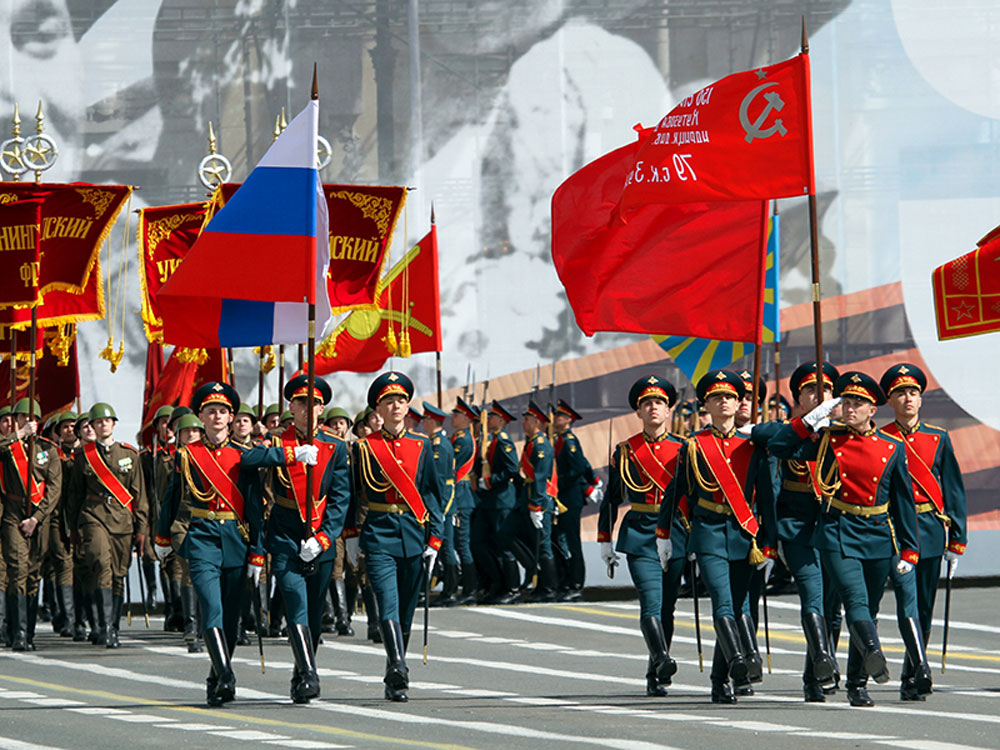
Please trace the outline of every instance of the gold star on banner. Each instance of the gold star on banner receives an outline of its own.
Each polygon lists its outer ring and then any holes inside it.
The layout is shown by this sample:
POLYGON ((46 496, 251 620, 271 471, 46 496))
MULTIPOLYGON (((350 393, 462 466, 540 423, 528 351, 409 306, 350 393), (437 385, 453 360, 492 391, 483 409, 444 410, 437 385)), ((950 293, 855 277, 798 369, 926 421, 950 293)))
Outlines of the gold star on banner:
POLYGON ((972 317, 972 311, 974 308, 967 300, 963 300, 958 307, 953 307, 952 309, 957 315, 956 320, 960 320, 964 317, 968 317, 971 321, 972 317))

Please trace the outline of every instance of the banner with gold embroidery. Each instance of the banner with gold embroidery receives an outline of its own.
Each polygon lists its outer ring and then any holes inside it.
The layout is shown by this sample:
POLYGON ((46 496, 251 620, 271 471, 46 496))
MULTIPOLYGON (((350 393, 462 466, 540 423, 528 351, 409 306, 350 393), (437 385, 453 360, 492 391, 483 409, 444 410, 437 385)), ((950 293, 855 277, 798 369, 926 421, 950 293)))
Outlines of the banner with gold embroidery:
MULTIPOLYGON (((100 263, 96 263, 95 271, 89 275, 86 286, 80 294, 63 290, 53 290, 46 293, 37 308, 37 319, 39 328, 103 319, 105 315, 104 285, 101 277, 100 263)), ((23 306, 0 308, 0 326, 13 326, 25 330, 31 326, 31 309, 23 306)))
POLYGON ((47 183, 42 185, 14 182, 1 182, 0 187, 0 205, 37 197, 42 198, 40 252, 43 261, 39 273, 39 294, 43 296, 52 291, 65 291, 77 294, 85 292, 97 264, 100 247, 109 234, 119 214, 132 192, 132 187, 123 185, 93 185, 86 183, 47 183))
MULTIPOLYGON (((328 206, 330 234, 329 238, 330 268, 327 281, 330 304, 334 314, 351 310, 378 308, 380 291, 378 281, 388 258, 393 232, 400 213, 406 201, 407 188, 399 186, 374 186, 331 184, 324 183, 323 187, 328 206)), ((235 183, 226 183, 219 188, 213 198, 213 209, 218 210, 240 186, 235 183)))
MULTIPOLYGON (((36 366, 36 389, 35 396, 41 407, 44 422, 50 415, 71 409, 79 392, 79 375, 75 337, 68 345, 66 362, 61 362, 58 357, 45 355, 38 358, 36 366)), ((15 361, 15 391, 14 404, 21 398, 29 396, 29 363, 26 356, 28 333, 22 332, 18 335, 19 351, 15 361)), ((0 383, 4 384, 0 389, 0 406, 10 405, 10 392, 9 385, 11 381, 9 350, 9 340, 6 340, 7 355, 0 363, 0 383)), ((46 332, 46 340, 52 334, 46 332)), ((37 349, 42 349, 40 340, 37 349)))
POLYGON ((0 307, 15 305, 35 305, 38 300, 39 244, 39 228, 42 202, 39 198, 0 205, 0 307))
POLYGON ((204 223, 206 212, 205 203, 189 203, 185 204, 145 208, 140 213, 138 235, 139 270, 141 287, 141 314, 147 339, 152 343, 163 341, 162 320, 157 299, 157 293, 183 259, 199 234, 204 223))
POLYGON ((932 281, 939 341, 1000 331, 1000 240, 995 229, 981 241, 977 249, 934 269, 932 273, 932 281))

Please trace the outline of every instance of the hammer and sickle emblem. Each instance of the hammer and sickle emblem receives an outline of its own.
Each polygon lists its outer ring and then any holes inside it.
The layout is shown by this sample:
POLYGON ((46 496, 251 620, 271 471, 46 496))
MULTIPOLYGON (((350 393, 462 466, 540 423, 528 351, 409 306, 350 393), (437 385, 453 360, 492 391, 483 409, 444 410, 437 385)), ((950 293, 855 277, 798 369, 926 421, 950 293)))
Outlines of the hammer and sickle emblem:
POLYGON ((772 111, 780 112, 785 105, 779 94, 773 91, 765 93, 763 98, 768 102, 752 124, 749 120, 748 113, 749 106, 760 92, 770 87, 777 86, 778 82, 769 82, 756 87, 749 92, 741 103, 739 111, 740 123, 747 135, 745 139, 747 143, 751 143, 756 138, 766 139, 777 133, 783 136, 788 133, 780 118, 776 118, 773 124, 768 128, 763 127, 772 111))

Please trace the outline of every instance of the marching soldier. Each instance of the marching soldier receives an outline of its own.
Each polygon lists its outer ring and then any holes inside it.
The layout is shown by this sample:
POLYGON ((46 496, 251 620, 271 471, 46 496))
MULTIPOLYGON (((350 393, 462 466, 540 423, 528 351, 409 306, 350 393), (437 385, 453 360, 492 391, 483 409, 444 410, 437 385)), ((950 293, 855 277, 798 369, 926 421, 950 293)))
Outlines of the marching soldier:
POLYGON ((769 451, 779 458, 816 462, 815 482, 823 502, 812 539, 842 598, 851 635, 847 673, 848 698, 851 706, 873 706, 866 687, 869 675, 882 684, 890 678, 877 633, 875 618, 896 550, 900 573, 919 561, 916 516, 903 443, 875 430, 872 421, 877 409, 886 399, 880 387, 870 376, 859 372, 842 373, 836 383, 837 398, 822 402, 809 413, 783 426, 769 441, 769 451), (842 410, 842 421, 830 423, 830 415, 839 403, 842 410), (813 434, 819 434, 819 440, 811 440, 813 434))
POLYGON ((77 416, 74 412, 68 411, 55 416, 56 452, 60 460, 62 475, 67 479, 61 483, 60 499, 53 511, 48 524, 48 548, 46 558, 56 585, 55 596, 58 617, 53 617, 53 628, 62 637, 74 637, 75 609, 73 578, 73 553, 65 510, 68 495, 74 454, 78 441, 74 430, 77 416))
POLYGON ((343 407, 332 407, 326 411, 324 418, 324 423, 340 438, 347 440, 349 431, 353 424, 349 414, 343 407))
MULTIPOLYGON (((666 380, 654 374, 640 379, 629 389, 628 402, 642 422, 642 430, 617 446, 609 470, 608 490, 601 503, 598 516, 598 541, 601 546, 601 555, 611 577, 618 560, 610 538, 617 521, 618 506, 625 500, 630 505, 619 531, 616 549, 625 555, 640 601, 640 626, 649 654, 646 675, 646 695, 652 697, 664 696, 678 665, 669 655, 668 618, 671 635, 679 572, 673 562, 663 567, 658 555, 657 522, 664 503, 669 505, 675 488, 674 479, 678 458, 684 442, 669 433, 671 410, 677 399, 676 388, 666 380), (667 611, 665 599, 671 602, 667 611)), ((678 540, 681 567, 684 559, 683 540, 678 540)))
MULTIPOLYGON (((352 617, 356 603, 359 586, 359 573, 348 561, 346 555, 346 541, 341 534, 337 539, 335 561, 326 604, 332 605, 332 618, 325 610, 323 621, 323 632, 336 632, 338 636, 354 636, 355 632, 352 625, 352 617)), ((330 407, 324 412, 322 422, 338 437, 347 441, 349 430, 353 423, 347 411, 340 407, 330 407)))
POLYGON ((539 601, 551 601, 554 597, 559 584, 553 553, 552 533, 558 490, 558 477, 556 473, 554 452, 543 428, 549 423, 548 415, 530 400, 522 422, 526 440, 519 464, 524 480, 522 484, 523 504, 537 536, 537 550, 538 584, 532 599, 539 601))
MULTIPOLYGON (((154 437, 153 444, 142 449, 140 453, 149 507, 149 528, 143 558, 143 572, 146 582, 147 609, 152 610, 155 604, 155 595, 157 578, 156 567, 157 558, 153 548, 160 508, 172 471, 173 444, 175 437, 170 425, 173 407, 166 405, 160 407, 154 415, 151 426, 154 437)), ((164 585, 164 624, 166 629, 170 618, 171 602, 169 587, 164 585)), ((168 577, 164 574, 163 579, 165 583, 168 577)))
POLYGON ((947 430, 920 421, 922 396, 927 384, 926 374, 911 362, 892 366, 883 374, 880 383, 895 414, 895 421, 880 430, 904 444, 916 507, 920 547, 920 557, 913 573, 891 571, 896 595, 899 625, 907 651, 901 674, 901 699, 905 701, 925 700, 920 686, 929 687, 929 670, 924 649, 929 639, 934 606, 940 573, 942 555, 948 564, 947 576, 953 576, 959 557, 966 549, 966 496, 961 472, 947 430))
POLYGON ((229 442, 235 447, 246 450, 253 446, 252 436, 254 425, 256 421, 252 408, 248 405, 244 403, 240 403, 234 416, 230 429, 229 442))
POLYGON ((518 474, 517 455, 514 444, 504 428, 514 418, 499 402, 494 400, 488 415, 487 428, 489 440, 486 457, 479 480, 480 490, 480 502, 478 510, 484 516, 482 545, 488 552, 488 559, 499 564, 499 577, 494 585, 498 589, 495 604, 511 604, 517 599, 520 583, 520 573, 512 548, 518 532, 518 517, 516 513, 517 497, 514 479, 518 474))
POLYGON ((33 639, 37 614, 41 565, 46 549, 49 518, 58 505, 61 494, 62 468, 57 446, 48 440, 35 435, 41 410, 37 403, 23 397, 14 406, 14 430, 0 439, 0 468, 3 511, 1 520, 4 558, 7 570, 7 616, 12 628, 12 649, 16 651, 35 650, 33 639))
POLYGON ((347 444, 318 422, 324 406, 332 396, 331 387, 318 376, 310 393, 306 374, 288 380, 283 391, 294 417, 294 423, 274 438, 272 447, 260 445, 246 452, 243 457, 244 469, 269 469, 265 480, 273 492, 274 504, 267 520, 264 546, 271 555, 273 572, 284 603, 289 638, 295 663, 290 689, 293 703, 307 703, 321 694, 314 652, 321 636, 323 600, 329 587, 336 550, 334 543, 342 531, 350 500, 350 461, 347 444), (312 466, 311 495, 307 494, 307 465, 312 466), (313 411, 313 436, 308 435, 309 409, 313 411))
MULTIPOLYGON (((368 405, 382 417, 382 429, 359 440, 360 490, 367 505, 367 515, 360 533, 360 549, 365 555, 367 571, 377 599, 387 663, 384 680, 386 700, 403 703, 408 700, 409 677, 405 659, 416 603, 426 577, 429 577, 442 542, 443 524, 439 494, 440 486, 433 457, 433 447, 428 436, 408 430, 404 425, 413 390, 413 383, 404 373, 386 372, 378 376, 368 390, 368 405)), ((349 548, 352 558, 357 555, 349 548)))
POLYGON ((63 510, 70 533, 73 552, 73 574, 76 622, 74 628, 74 641, 88 641, 96 645, 100 636, 100 631, 96 600, 92 593, 95 587, 92 578, 92 571, 86 566, 83 551, 80 545, 75 542, 73 530, 69 525, 69 507, 75 502, 72 496, 74 490, 72 476, 76 461, 76 456, 86 444, 95 441, 95 433, 90 423, 88 413, 80 414, 74 428, 78 443, 69 466, 64 466, 64 476, 63 485, 69 487, 63 510))
MULTIPOLYGON (((815 461, 779 460, 780 484, 777 495, 775 511, 779 551, 795 580, 800 601, 800 616, 807 644, 807 653, 803 675, 803 689, 806 702, 825 702, 824 688, 835 684, 835 663, 824 613, 824 579, 819 553, 813 544, 813 536, 820 513, 820 501, 817 493, 815 461)), ((795 402, 808 412, 817 407, 827 395, 832 396, 832 389, 839 376, 837 369, 828 362, 823 362, 823 387, 818 387, 815 361, 801 364, 792 374, 789 383, 795 402)), ((754 427, 751 439, 764 448, 784 423, 775 421, 754 427)))
POLYGON ((179 517, 187 520, 187 530, 177 552, 188 562, 191 579, 199 601, 204 640, 211 660, 211 668, 206 683, 208 705, 218 706, 235 699, 235 676, 232 669, 231 656, 236 645, 237 629, 246 577, 257 583, 264 563, 263 550, 260 540, 262 506, 257 502, 247 502, 244 493, 247 484, 255 484, 257 477, 241 477, 241 461, 246 449, 229 443, 229 427, 240 401, 235 389, 225 383, 213 382, 202 385, 192 397, 192 408, 199 416, 187 415, 176 423, 179 429, 200 425, 203 437, 179 447, 175 461, 175 470, 164 498, 156 534, 156 552, 163 559, 172 552, 172 526, 179 517))
MULTIPOLYGON (((766 569, 776 556, 773 517, 773 490, 766 452, 756 449, 747 436, 736 431, 735 418, 744 394, 744 383, 738 374, 725 370, 712 370, 697 383, 697 394, 710 416, 711 424, 691 437, 679 457, 677 475, 683 483, 677 490, 676 498, 686 495, 691 512, 691 528, 687 551, 694 552, 711 599, 717 640, 711 674, 713 703, 736 703, 729 681, 739 690, 762 680, 762 665, 751 616, 743 609, 753 568, 766 569)), ((672 510, 661 509, 657 530, 658 539, 670 541, 672 510)), ((670 545, 658 541, 662 562, 669 562, 670 545)))
POLYGON ((565 582, 566 600, 577 601, 582 598, 586 575, 580 533, 581 514, 587 499, 599 505, 603 496, 603 482, 595 475, 589 462, 584 455, 576 436, 572 431, 572 424, 582 417, 564 400, 559 398, 553 417, 554 428, 556 433, 554 446, 559 500, 566 509, 560 516, 555 532, 564 542, 570 554, 567 564, 568 571, 565 582))
MULTIPOLYGON (((352 506, 355 511, 355 527, 359 528, 363 527, 367 512, 365 496, 363 491, 359 457, 360 447, 360 440, 381 428, 381 418, 369 406, 356 415, 352 430, 357 439, 350 444, 352 460, 352 506), (377 429, 370 427, 375 421, 379 425, 377 429)), ((365 558, 362 554, 356 565, 360 580, 361 590, 367 622, 367 640, 377 644, 382 644, 381 620, 378 609, 378 603, 366 569, 365 558)), ((347 564, 353 564, 350 559, 347 564)))
POLYGON ((436 471, 440 485, 439 494, 444 522, 440 553, 443 567, 443 581, 441 594, 431 606, 452 606, 456 604, 459 581, 459 562, 455 547, 455 522, 457 511, 454 506, 455 494, 455 467, 454 452, 444 428, 444 422, 449 417, 447 413, 425 401, 423 405, 423 417, 420 423, 426 435, 430 438, 436 471))
POLYGON ((461 571, 463 595, 457 604, 473 604, 476 600, 479 582, 471 546, 472 514, 476 507, 476 497, 471 484, 471 475, 477 452, 471 426, 478 418, 478 410, 459 397, 451 414, 451 424, 454 430, 451 438, 455 471, 455 488, 452 506, 454 510, 453 533, 456 551, 461 563, 461 571))
MULTIPOLYGON (((177 552, 186 532, 186 519, 182 519, 172 533, 174 544, 174 553, 167 556, 161 564, 165 561, 174 610, 169 623, 165 620, 165 628, 175 632, 182 632, 189 653, 199 653, 203 651, 197 596, 192 583, 187 560, 177 552)), ((182 418, 194 414, 188 406, 181 405, 172 409, 169 426, 178 436, 178 446, 183 443, 179 440, 182 427, 178 426, 182 418)), ((190 439, 200 439, 200 435, 190 427, 186 427, 190 439)), ((169 478, 176 469, 174 464, 176 453, 171 459, 169 478)))
POLYGON ((128 573, 133 545, 141 556, 147 522, 148 507, 138 451, 134 447, 115 441, 113 433, 117 417, 111 405, 99 402, 90 409, 88 417, 97 439, 78 450, 74 462, 68 520, 75 542, 80 544, 96 598, 100 628, 99 642, 110 648, 119 648, 118 625, 124 597, 124 578, 128 573))

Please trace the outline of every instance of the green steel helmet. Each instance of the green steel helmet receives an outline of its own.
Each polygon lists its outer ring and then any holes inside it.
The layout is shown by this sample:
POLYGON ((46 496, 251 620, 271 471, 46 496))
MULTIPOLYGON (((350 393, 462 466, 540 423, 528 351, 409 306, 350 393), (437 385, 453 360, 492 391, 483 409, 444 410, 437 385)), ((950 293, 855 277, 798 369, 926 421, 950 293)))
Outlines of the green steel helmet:
POLYGON ((118 419, 114 410, 109 404, 102 402, 98 402, 92 406, 88 414, 88 419, 92 422, 97 419, 102 418, 110 418, 116 420, 118 419))
POLYGON ((164 405, 159 408, 156 412, 153 419, 154 424, 160 419, 164 417, 171 418, 174 409, 175 408, 169 405, 164 405))
POLYGON ((61 425, 66 422, 77 422, 78 416, 75 412, 71 411, 67 411, 61 413, 56 416, 55 421, 56 425, 61 425))
POLYGON ((11 415, 11 408, 9 405, 7 406, 0 407, 0 418, 11 415))
POLYGON ((290 410, 286 410, 281 413, 279 421, 283 423, 287 420, 294 420, 294 415, 290 410))
POLYGON ((12 413, 15 415, 29 415, 29 402, 32 406, 33 416, 37 418, 41 418, 41 408, 37 401, 32 402, 29 398, 25 397, 16 402, 12 413))
POLYGON ((254 408, 248 404, 244 403, 241 403, 236 413, 237 415, 246 414, 250 416, 254 420, 256 420, 256 413, 254 408))
POLYGON ((353 422, 348 412, 343 407, 332 407, 324 413, 323 420, 324 422, 336 418, 342 418, 346 420, 348 424, 348 428, 352 426, 353 422))
POLYGON ((254 405, 251 410, 253 415, 255 419, 260 419, 260 406, 258 405, 254 405))
POLYGON ((275 403, 267 406, 264 413, 265 418, 273 414, 281 415, 281 411, 277 403, 275 403))
POLYGON ((54 424, 55 415, 52 415, 46 420, 40 432, 44 435, 54 424))
POLYGON ((328 420, 333 418, 333 415, 331 413, 333 410, 333 406, 324 410, 321 415, 319 419, 320 423, 326 423, 328 420))
POLYGON ((172 409, 170 420, 171 429, 173 427, 174 423, 184 415, 193 413, 189 407, 185 406, 177 406, 172 409))
POLYGON ((360 434, 358 431, 360 427, 365 426, 365 420, 368 413, 367 407, 366 409, 359 411, 355 418, 352 426, 352 430, 356 436, 360 434))
POLYGON ((188 413, 179 417, 173 428, 177 432, 186 428, 196 428, 203 431, 205 428, 203 422, 193 413, 188 413))

